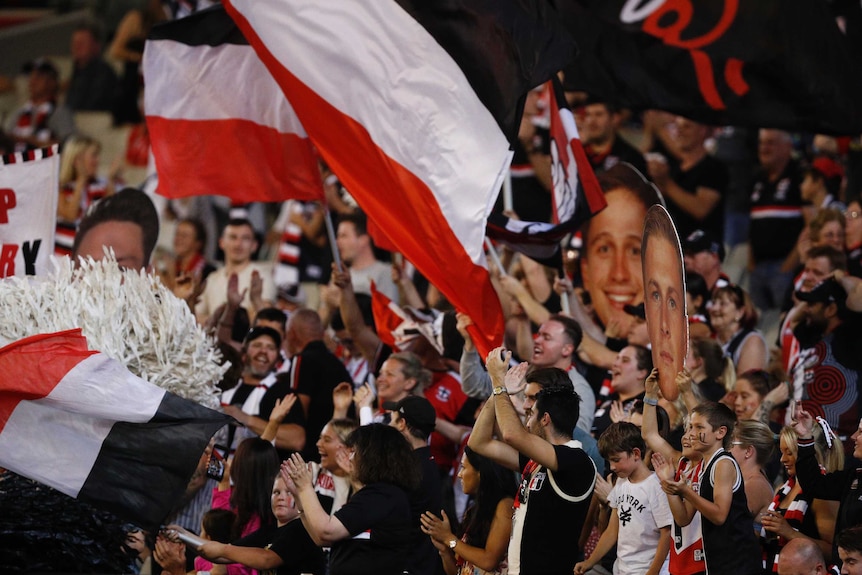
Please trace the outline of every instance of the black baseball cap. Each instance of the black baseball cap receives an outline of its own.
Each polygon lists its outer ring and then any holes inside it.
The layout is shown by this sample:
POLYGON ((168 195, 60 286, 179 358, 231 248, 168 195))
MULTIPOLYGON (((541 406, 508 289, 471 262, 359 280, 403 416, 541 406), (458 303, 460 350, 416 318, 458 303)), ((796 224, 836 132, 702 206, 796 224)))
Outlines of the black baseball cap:
POLYGON ((436 413, 433 406, 426 398, 419 396, 408 396, 397 402, 384 402, 383 407, 385 410, 397 412, 404 418, 408 425, 421 431, 428 435, 435 430, 436 424, 436 413))
POLYGON ((847 294, 841 284, 834 279, 830 277, 821 282, 809 291, 795 291, 795 297, 801 301, 809 303, 822 303, 827 304, 832 303, 836 303, 840 309, 845 309, 847 294))
POLYGON ((270 337, 275 343, 277 348, 281 348, 282 339, 278 332, 272 328, 264 326, 256 326, 250 330, 243 340, 243 348, 247 347, 249 343, 261 337, 266 336, 270 337))
POLYGON ((724 260, 725 254, 723 243, 710 233, 704 230, 698 229, 688 235, 682 243, 683 252, 689 254, 694 254, 705 251, 716 254, 721 262, 724 260))
POLYGON ((56 81, 59 77, 59 72, 52 62, 46 58, 38 58, 25 64, 22 69, 24 73, 30 73, 34 71, 46 74, 50 76, 56 81))

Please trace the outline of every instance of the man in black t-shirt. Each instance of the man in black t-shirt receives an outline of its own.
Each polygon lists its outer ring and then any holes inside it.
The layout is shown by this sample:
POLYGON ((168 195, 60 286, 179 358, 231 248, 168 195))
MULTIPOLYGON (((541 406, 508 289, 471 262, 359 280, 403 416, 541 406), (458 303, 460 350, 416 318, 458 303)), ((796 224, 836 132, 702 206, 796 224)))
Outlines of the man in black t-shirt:
POLYGON ((408 396, 397 402, 385 402, 382 407, 392 413, 389 425, 397 429, 411 445, 421 471, 421 482, 419 488, 409 494, 412 514, 414 535, 414 548, 409 560, 408 569, 411 575, 434 575, 443 573, 442 562, 429 536, 423 533, 420 527, 420 518, 422 513, 429 512, 439 515, 443 506, 440 474, 428 443, 431 433, 435 430, 437 417, 434 407, 426 397, 408 396))
MULTIPOLYGON (((547 126, 542 126, 540 102, 543 88, 538 87, 527 94, 517 140, 513 144, 513 155, 510 171, 512 208, 520 220, 538 222, 549 222, 551 218, 551 191, 552 185, 550 143, 550 134, 547 126)), ((498 213, 505 210, 504 193, 500 193, 493 212, 498 213)))
POLYGON ((646 162, 642 153, 616 133, 620 122, 620 113, 610 102, 589 102, 578 110, 577 118, 580 135, 586 153, 591 165, 596 173, 606 171, 621 162, 626 162, 630 164, 643 174, 646 174, 646 162))
POLYGON ((798 163, 792 159, 792 138, 787 132, 762 129, 759 135, 758 154, 760 165, 752 190, 750 201, 751 226, 749 235, 750 253, 749 269, 751 273, 749 290, 754 305, 761 311, 778 308, 782 303, 793 279, 793 271, 797 265, 796 242, 804 226, 800 186, 802 177, 798 163))
POLYGON ((595 484, 596 468, 578 441, 572 440, 572 431, 576 426, 579 408, 579 397, 572 388, 566 372, 558 368, 543 368, 535 370, 525 377, 527 364, 523 363, 506 372, 512 353, 498 347, 490 353, 486 361, 493 386, 493 394, 483 408, 471 434, 468 444, 472 449, 508 468, 521 472, 521 483, 514 505, 513 528, 508 550, 508 567, 510 575, 538 575, 571 573, 582 552, 575 543, 579 539, 595 484), (539 383, 543 390, 538 393, 525 429, 508 395, 518 392, 531 382, 539 383), (499 426, 503 441, 492 438, 495 423, 499 426))
POLYGON ((679 163, 671 167, 668 162, 652 156, 648 162, 649 176, 662 192, 669 213, 681 238, 686 237, 697 229, 704 229, 721 242, 724 230, 724 196, 728 183, 728 173, 725 165, 708 155, 704 143, 709 133, 709 127, 678 116, 675 121, 676 130, 673 137, 678 155, 679 163))
POLYGON ((301 454, 306 461, 319 461, 319 454, 315 444, 323 428, 332 417, 334 408, 332 396, 333 389, 341 382, 351 382, 352 380, 344 365, 326 346, 323 340, 324 330, 320 316, 313 310, 301 309, 294 312, 288 321, 286 337, 288 353, 294 356, 288 374, 291 391, 297 394, 302 407, 306 423, 305 429, 307 440, 301 454))

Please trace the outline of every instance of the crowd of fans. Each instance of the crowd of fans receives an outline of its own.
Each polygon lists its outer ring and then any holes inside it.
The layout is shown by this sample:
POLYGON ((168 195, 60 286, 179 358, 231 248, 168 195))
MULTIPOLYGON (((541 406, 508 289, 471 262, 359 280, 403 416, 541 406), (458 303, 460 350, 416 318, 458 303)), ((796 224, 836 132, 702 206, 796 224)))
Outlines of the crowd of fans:
MULTIPOLYGON (((293 199, 281 205, 233 205, 225 196, 174 200, 159 214, 144 193, 124 186, 119 165, 99 168, 100 141, 76 131, 70 110, 110 110, 118 122, 141 122, 139 58, 147 29, 172 15, 153 2, 123 19, 110 44, 109 56, 124 63, 122 79, 102 59, 103 38, 97 26, 81 25, 72 34, 73 76, 65 83, 52 63, 43 58, 30 64, 27 102, 9 118, 0 146, 6 152, 61 142, 63 149, 57 220, 57 254, 101 258, 109 245, 122 266, 157 273, 215 337, 235 368, 220 384, 222 408, 238 422, 215 437, 170 520, 174 532, 197 532, 207 543, 188 546, 165 534, 151 532, 139 547, 142 573, 417 573, 534 573, 645 574, 862 572, 862 511, 857 459, 862 459, 860 376, 862 357, 862 204, 854 169, 861 142, 767 129, 713 128, 654 110, 637 115, 581 94, 571 94, 585 148, 608 204, 564 247, 566 270, 552 270, 506 249, 492 275, 506 319, 504 345, 481 359, 466 328, 472 323, 406 260, 375 248, 364 214, 325 166, 321 166, 329 210, 335 224, 335 246, 327 239, 323 206, 293 199), (683 371, 653 366, 650 350, 661 335, 645 323, 642 233, 649 209, 663 203, 678 231, 684 256, 687 322, 674 332, 690 334, 683 371), (373 292, 384 294, 403 310, 394 325, 371 313, 373 292), (737 268, 722 267, 741 246, 748 246, 749 261, 737 268), (679 398, 663 397, 659 380, 679 389, 679 398), (160 222, 173 236, 155 248, 160 222), (619 134, 624 126, 640 148, 619 134)), ((541 90, 530 94, 512 169, 515 216, 549 221, 551 158, 541 90)), ((670 237, 654 240, 662 255, 677 253, 670 237)))

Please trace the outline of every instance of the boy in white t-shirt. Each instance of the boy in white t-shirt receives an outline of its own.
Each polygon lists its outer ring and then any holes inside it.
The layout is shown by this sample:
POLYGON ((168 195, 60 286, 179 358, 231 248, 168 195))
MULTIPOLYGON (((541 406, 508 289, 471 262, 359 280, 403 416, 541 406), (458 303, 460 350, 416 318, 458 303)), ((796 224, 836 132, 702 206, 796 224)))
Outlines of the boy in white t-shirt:
POLYGON ((655 474, 651 472, 643 458, 646 449, 639 427, 627 422, 619 422, 611 425, 600 437, 598 443, 602 456, 609 461, 611 470, 619 478, 607 498, 612 511, 609 523, 590 557, 575 565, 574 575, 582 575, 601 560, 604 555, 617 545, 617 558, 614 564, 613 575, 667 575, 672 517, 667 499, 655 474))

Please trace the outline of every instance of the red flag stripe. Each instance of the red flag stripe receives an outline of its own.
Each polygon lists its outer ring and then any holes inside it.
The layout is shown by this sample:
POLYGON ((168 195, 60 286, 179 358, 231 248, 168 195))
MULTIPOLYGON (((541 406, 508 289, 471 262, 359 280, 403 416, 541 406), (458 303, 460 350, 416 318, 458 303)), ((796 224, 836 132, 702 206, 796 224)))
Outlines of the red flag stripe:
POLYGON ((172 198, 219 193, 230 197, 240 203, 256 201, 281 201, 292 198, 318 200, 319 177, 315 158, 307 141, 295 134, 281 133, 271 128, 245 120, 180 120, 149 116, 147 120, 153 144, 152 148, 160 176, 158 191, 161 195, 172 198), (297 163, 314 166, 314 171, 296 169, 297 163), (256 158, 254 163, 239 161, 239 157, 256 158), (232 146, 241 146, 242 150, 233 150, 232 146))
POLYGON ((395 340, 392 333, 406 318, 398 313, 398 309, 386 295, 376 290, 375 282, 371 281, 372 311, 378 336, 380 340, 394 350, 397 349, 395 340))
POLYGON ((159 178, 158 192, 168 197, 180 197, 218 193, 241 203, 256 201, 281 201, 292 198, 314 200, 324 198, 316 157, 305 132, 294 111, 251 47, 247 45, 187 45, 179 41, 160 39, 148 41, 144 57, 144 72, 147 88, 145 94, 148 125, 159 178))
POLYGON ((95 353, 87 350, 86 341, 81 335, 80 328, 58 333, 32 336, 12 343, 0 349, 0 373, 5 374, 3 388, 0 394, 0 432, 1 434, 11 414, 20 401, 41 399, 49 395, 66 374, 84 358, 95 353), (45 362, 44 358, 49 355, 56 357, 55 361, 45 362))

